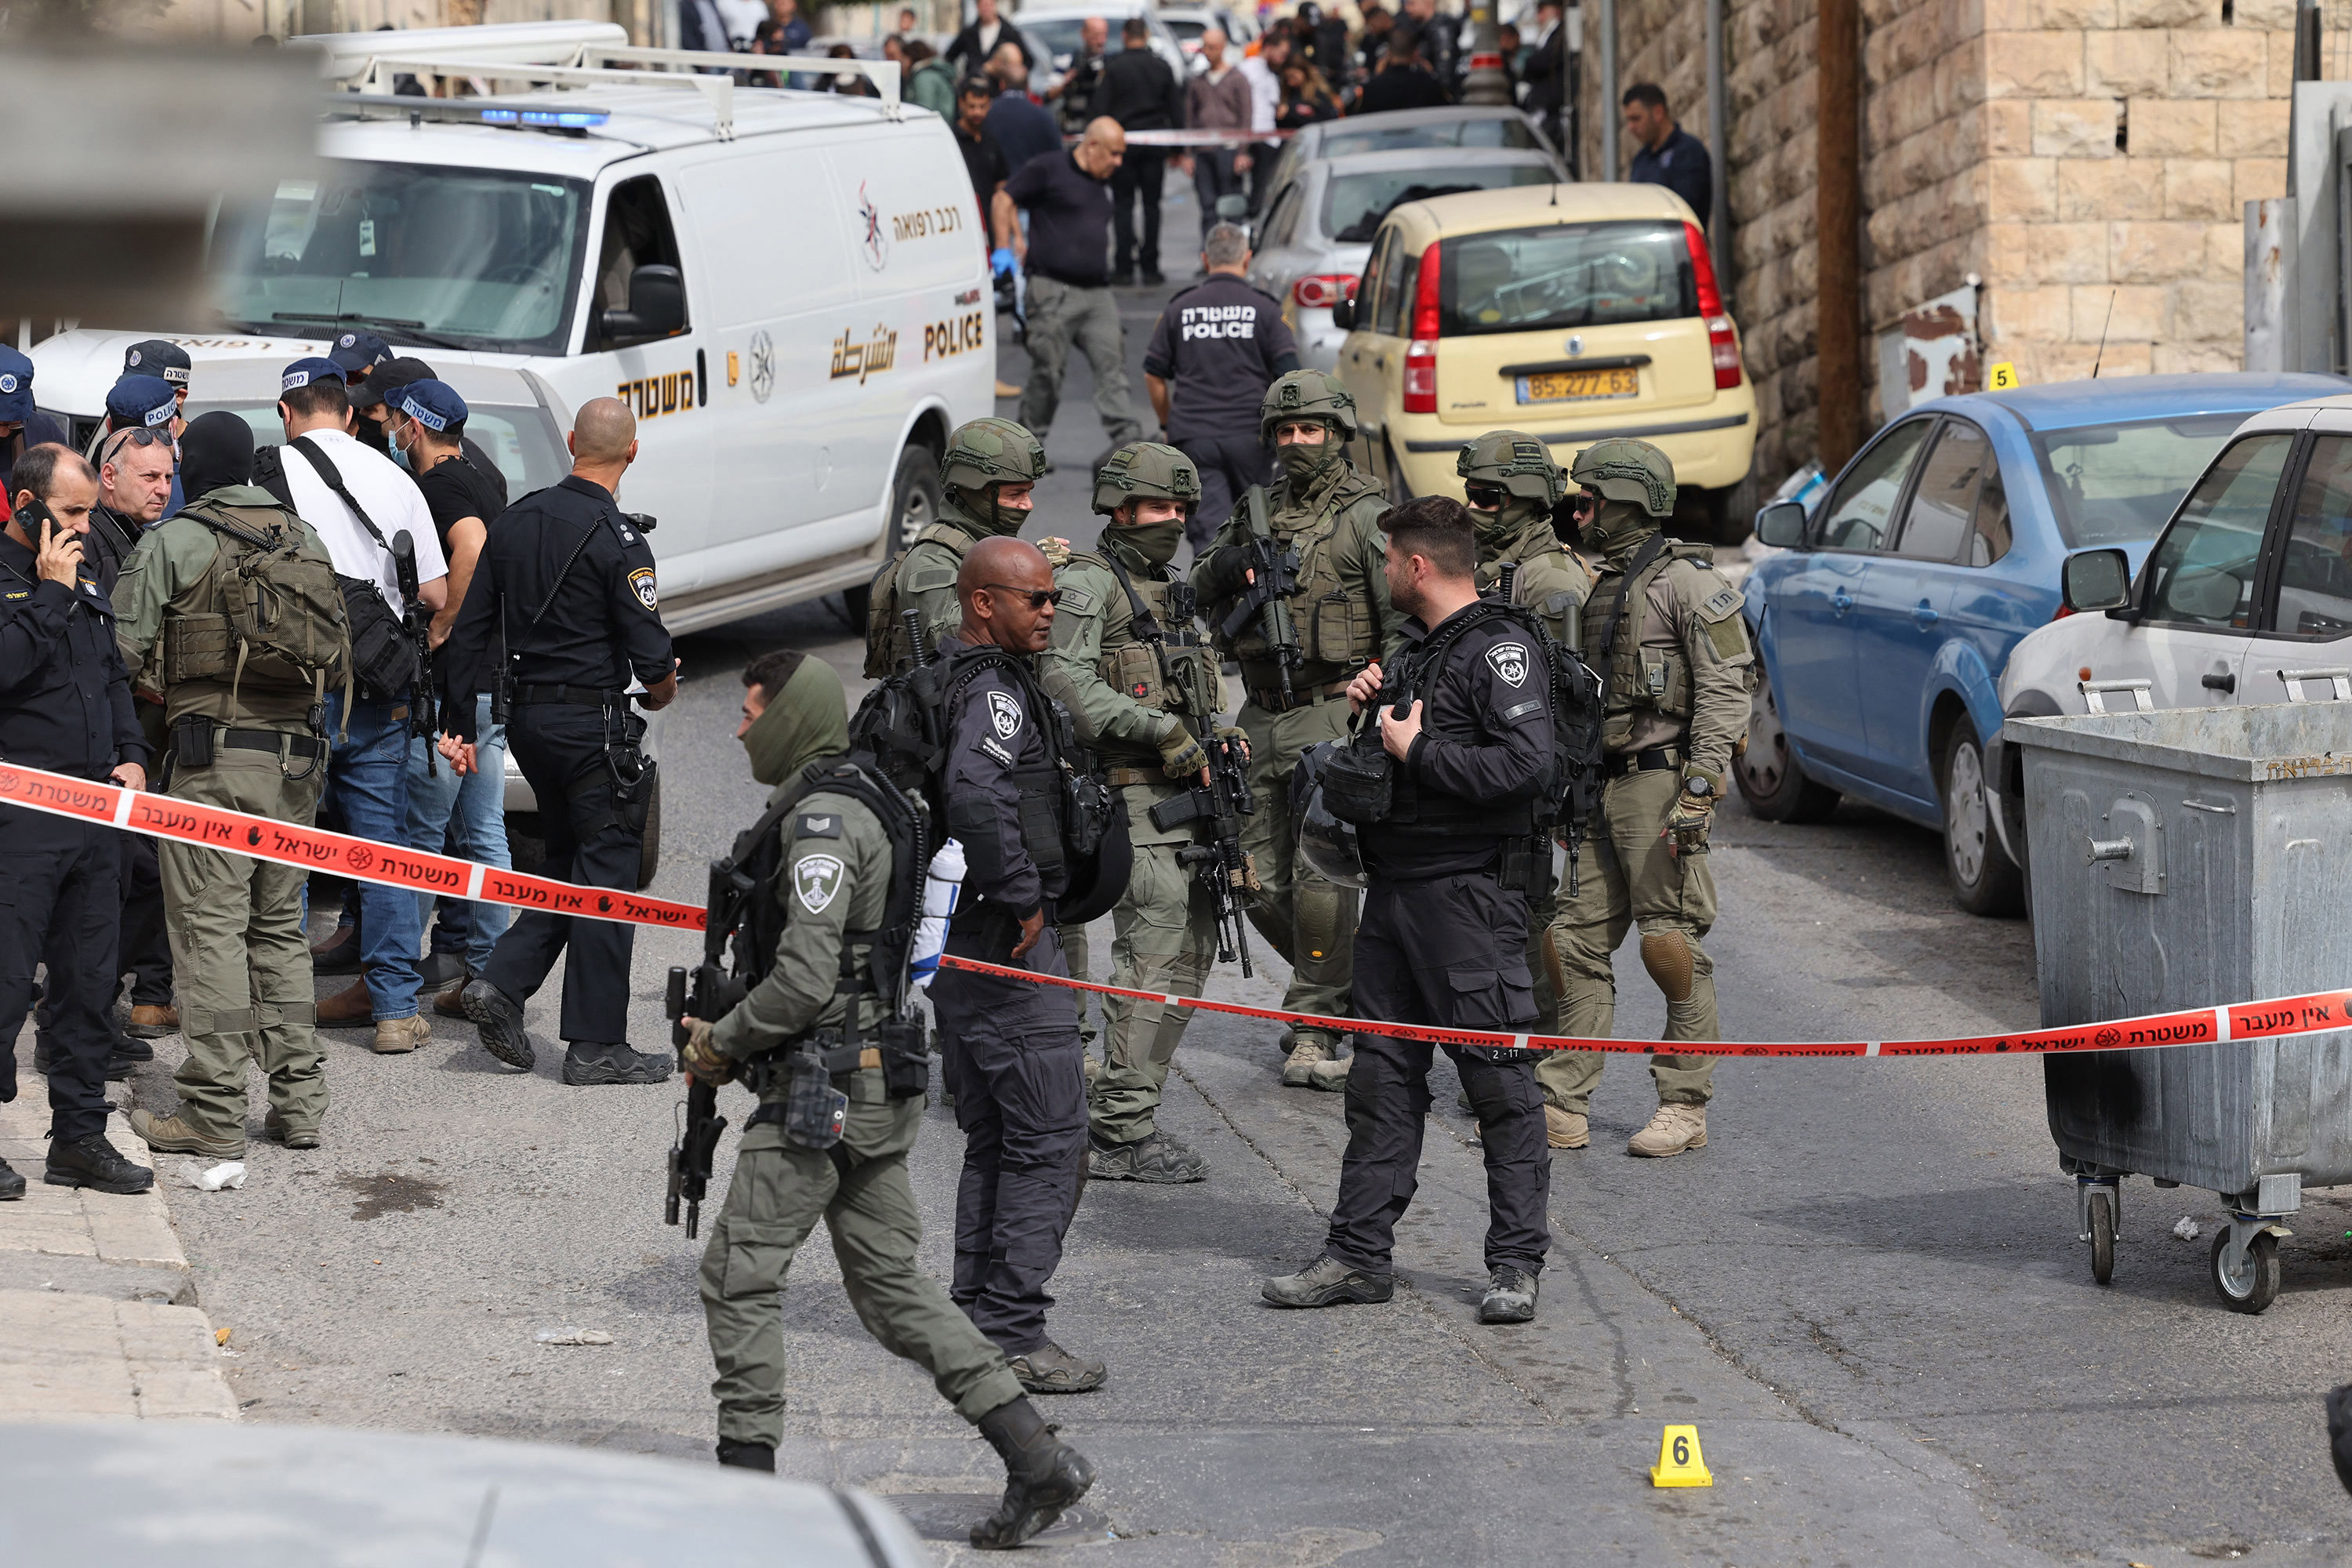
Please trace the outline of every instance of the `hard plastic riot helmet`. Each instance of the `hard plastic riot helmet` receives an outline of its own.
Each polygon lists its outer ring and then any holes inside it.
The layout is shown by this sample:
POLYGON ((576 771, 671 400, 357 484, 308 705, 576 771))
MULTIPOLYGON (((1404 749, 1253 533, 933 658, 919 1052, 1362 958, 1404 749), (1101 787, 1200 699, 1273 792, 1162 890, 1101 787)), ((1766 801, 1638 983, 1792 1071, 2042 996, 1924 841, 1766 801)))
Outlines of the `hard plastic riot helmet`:
POLYGON ((1197 468, 1191 458, 1172 446, 1153 442, 1132 442, 1115 450, 1097 474, 1091 510, 1106 517, 1131 499, 1160 499, 1181 502, 1188 521, 1200 502, 1202 489, 1197 468))
POLYGON ((1281 422, 1318 417, 1332 428, 1343 442, 1352 442, 1360 433, 1354 399, 1337 376, 1320 371, 1303 369, 1283 374, 1268 387, 1261 405, 1261 439, 1270 446, 1273 442, 1275 426, 1281 422))
POLYGON ((1356 825, 1334 816, 1324 799, 1323 768, 1329 752, 1347 742, 1324 741, 1306 749, 1294 771, 1290 786, 1290 807, 1293 819, 1299 824, 1297 844, 1299 854, 1316 873, 1334 884, 1361 889, 1367 885, 1356 825))
POLYGON ((1577 455, 1569 476, 1577 486, 1593 490, 1605 499, 1640 506, 1651 518, 1663 520, 1673 516, 1677 487, 1672 462, 1662 450, 1643 441, 1628 438, 1613 438, 1594 443, 1577 455))
POLYGON ((1017 534, 1030 514, 998 506, 995 487, 1003 483, 1032 483, 1043 477, 1046 468, 1042 441, 1025 427, 1013 421, 992 416, 971 421, 952 431, 940 469, 940 482, 971 521, 1008 535, 1017 534))

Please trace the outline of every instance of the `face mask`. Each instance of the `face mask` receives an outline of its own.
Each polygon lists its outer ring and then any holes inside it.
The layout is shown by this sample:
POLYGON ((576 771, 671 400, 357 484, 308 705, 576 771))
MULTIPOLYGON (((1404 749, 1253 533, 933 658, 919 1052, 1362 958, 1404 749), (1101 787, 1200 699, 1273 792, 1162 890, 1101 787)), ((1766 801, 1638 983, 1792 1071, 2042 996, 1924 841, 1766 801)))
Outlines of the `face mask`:
POLYGON ((1317 486, 1344 455, 1344 448, 1335 437, 1328 436, 1321 446, 1297 444, 1281 449, 1286 484, 1295 496, 1303 496, 1317 486))
POLYGON ((1181 520, 1154 523, 1141 523, 1120 527, 1116 530, 1116 538, 1154 566, 1166 566, 1172 559, 1178 546, 1184 536, 1185 523, 1181 520))
POLYGON ((978 490, 953 489, 950 493, 965 518, 985 536, 1015 537, 1029 520, 1030 512, 1003 506, 997 501, 998 488, 992 485, 978 490))
POLYGON ((1585 524, 1582 532, 1587 545, 1614 561, 1629 554, 1643 539, 1659 531, 1660 523, 1636 504, 1603 498, 1593 517, 1585 524))

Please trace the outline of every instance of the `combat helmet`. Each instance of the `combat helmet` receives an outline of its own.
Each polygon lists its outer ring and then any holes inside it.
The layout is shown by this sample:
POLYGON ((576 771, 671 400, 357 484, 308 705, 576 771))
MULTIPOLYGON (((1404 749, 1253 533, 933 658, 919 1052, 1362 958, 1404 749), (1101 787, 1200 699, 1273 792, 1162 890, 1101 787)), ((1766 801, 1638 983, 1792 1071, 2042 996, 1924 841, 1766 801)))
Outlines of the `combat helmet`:
POLYGON ((1352 442, 1359 435, 1355 401, 1337 376, 1321 371, 1303 369, 1283 374, 1268 387, 1261 406, 1261 439, 1271 445, 1274 427, 1279 422, 1307 417, 1320 418, 1335 427, 1343 442, 1352 442))
POLYGON ((1456 474, 1465 480, 1498 485, 1510 495, 1536 503, 1538 510, 1549 511, 1567 491, 1567 479, 1540 438, 1519 431, 1497 429, 1465 445, 1456 458, 1456 474))
POLYGON ((1668 518, 1674 513, 1677 485, 1671 461, 1662 450, 1645 442, 1627 437, 1599 441, 1585 448, 1574 460, 1569 478, 1578 486, 1591 489, 1606 499, 1638 505, 1653 519, 1668 518))
POLYGON ((1141 498, 1181 501, 1188 521, 1199 504, 1202 489, 1197 469, 1192 459, 1173 446, 1152 442, 1132 442, 1118 449, 1105 462, 1097 478, 1092 504, 1093 511, 1108 516, 1127 500, 1141 498))
POLYGON ((941 462, 940 476, 942 485, 952 490, 983 491, 992 484, 1033 482, 1044 477, 1046 464, 1042 443, 1030 430, 1013 421, 992 416, 971 421, 953 430, 941 462))

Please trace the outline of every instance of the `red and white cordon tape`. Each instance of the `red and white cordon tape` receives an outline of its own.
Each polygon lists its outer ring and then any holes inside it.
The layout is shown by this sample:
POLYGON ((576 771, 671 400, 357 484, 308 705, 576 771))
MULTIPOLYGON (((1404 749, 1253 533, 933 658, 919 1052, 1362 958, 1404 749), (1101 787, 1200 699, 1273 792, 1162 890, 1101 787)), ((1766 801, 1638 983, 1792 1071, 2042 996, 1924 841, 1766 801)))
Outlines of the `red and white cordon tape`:
MULTIPOLYGON (((1289 130, 1255 131, 1247 129, 1195 128, 1156 130, 1129 130, 1124 134, 1128 146, 1181 150, 1197 147, 1221 147, 1243 149, 1260 144, 1287 141, 1296 132, 1289 130)), ((1083 139, 1082 134, 1065 134, 1065 146, 1076 146, 1083 139)))
POLYGON ((706 921, 701 906, 648 898, 624 890, 584 887, 195 803, 34 769, 0 764, 0 803, 117 827, 150 837, 422 892, 590 919, 700 931, 706 921))
MULTIPOLYGON (((25 767, 0 764, 0 804, 391 887, 582 918, 699 932, 706 916, 701 906, 519 873, 154 794, 25 767)), ((2033 1054, 2146 1048, 2286 1037, 2352 1028, 2352 991, 2333 991, 2058 1028, 1958 1038, 1826 1042, 1706 1041, 1706 1055, 1747 1058, 1874 1058, 2033 1054)), ((1477 1031, 1293 1013, 1203 998, 1187 998, 1048 975, 950 954, 939 961, 947 968, 1181 1007, 1349 1033, 1373 1033, 1455 1045, 1529 1049, 1647 1053, 1661 1042, 1477 1031)))

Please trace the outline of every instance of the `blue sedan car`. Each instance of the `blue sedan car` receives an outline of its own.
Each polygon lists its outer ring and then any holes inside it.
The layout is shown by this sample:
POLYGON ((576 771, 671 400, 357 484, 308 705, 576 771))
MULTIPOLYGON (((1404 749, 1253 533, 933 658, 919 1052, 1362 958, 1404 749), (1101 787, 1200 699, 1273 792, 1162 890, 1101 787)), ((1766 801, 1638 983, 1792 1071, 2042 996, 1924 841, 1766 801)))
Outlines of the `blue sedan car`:
POLYGON ((1810 516, 1794 501, 1765 508, 1756 521, 1760 541, 1785 548, 1753 568, 1744 609, 1761 659, 1748 747, 1735 767, 1741 792, 1759 817, 1793 822, 1823 819, 1844 795, 1944 833, 1949 878, 1960 906, 1979 915, 2021 910, 2023 879, 1992 831, 1981 744, 2003 722, 1996 685, 2012 647, 2029 632, 2062 615, 2060 564, 2072 551, 2121 545, 2135 572, 2181 497, 2244 416, 2265 408, 2345 390, 2336 377, 2271 373, 2126 377, 1937 398, 1884 426, 1824 491, 1810 516))

